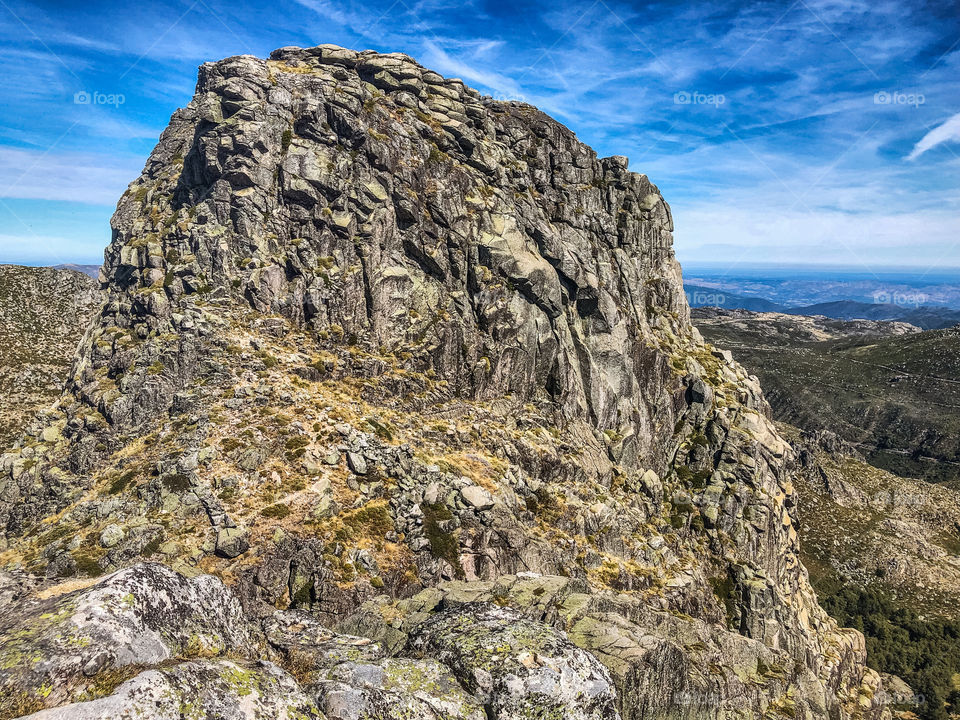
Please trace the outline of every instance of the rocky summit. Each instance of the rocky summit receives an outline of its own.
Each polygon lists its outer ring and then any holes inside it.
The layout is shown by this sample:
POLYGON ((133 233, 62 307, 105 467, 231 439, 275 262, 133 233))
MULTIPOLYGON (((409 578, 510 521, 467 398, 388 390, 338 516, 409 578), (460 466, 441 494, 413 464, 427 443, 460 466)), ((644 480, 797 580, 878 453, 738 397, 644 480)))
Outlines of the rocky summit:
POLYGON ((819 606, 798 556, 794 452, 775 430, 757 381, 693 329, 672 244, 671 210, 648 177, 628 171, 625 157, 599 158, 563 126, 527 104, 494 101, 401 55, 322 47, 279 49, 267 60, 242 55, 202 66, 193 102, 175 113, 142 173, 118 202, 102 274, 106 302, 85 334, 62 396, 0 462, 1 717, 403 718, 880 718, 886 716, 879 677, 866 668, 863 637, 838 627, 819 606))

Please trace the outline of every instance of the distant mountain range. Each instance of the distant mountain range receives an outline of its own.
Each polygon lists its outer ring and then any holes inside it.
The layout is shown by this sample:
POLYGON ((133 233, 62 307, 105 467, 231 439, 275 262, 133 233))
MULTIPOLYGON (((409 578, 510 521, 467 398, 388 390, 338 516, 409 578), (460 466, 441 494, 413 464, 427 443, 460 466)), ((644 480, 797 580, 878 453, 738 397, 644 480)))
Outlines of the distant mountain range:
POLYGON ((100 265, 93 265, 68 263, 52 266, 55 270, 71 270, 80 272, 97 280, 99 273, 100 265))
POLYGON ((790 314, 756 313, 739 310, 700 308, 692 312, 693 321, 708 342, 733 351, 735 358, 758 376, 776 419, 809 431, 830 430, 857 447, 874 466, 902 475, 960 487, 960 341, 960 329, 944 329, 921 332, 910 325, 869 320, 846 321, 790 314))
POLYGON ((925 330, 942 329, 960 324, 960 310, 942 306, 924 305, 911 305, 903 306, 891 303, 869 303, 852 300, 839 300, 795 307, 787 306, 762 298, 742 296, 716 288, 690 284, 684 284, 690 307, 718 307, 729 310, 741 309, 756 312, 776 312, 793 315, 820 316, 842 320, 854 320, 893 321, 906 322, 925 330))

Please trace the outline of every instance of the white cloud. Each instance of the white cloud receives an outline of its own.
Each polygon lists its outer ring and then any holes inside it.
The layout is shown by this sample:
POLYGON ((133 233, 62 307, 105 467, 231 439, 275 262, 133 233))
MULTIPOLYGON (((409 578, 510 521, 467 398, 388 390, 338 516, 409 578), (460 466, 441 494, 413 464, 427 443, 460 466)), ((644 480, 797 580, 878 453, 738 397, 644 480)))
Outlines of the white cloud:
POLYGON ((929 131, 914 147, 906 159, 911 161, 915 159, 925 152, 945 142, 953 140, 960 140, 960 113, 957 113, 937 127, 929 131))
POLYGON ((48 265, 70 263, 98 263, 103 256, 104 245, 109 241, 109 234, 98 240, 85 240, 60 236, 40 235, 25 232, 24 234, 0 234, 0 264, 44 264, 48 265))
POLYGON ((522 97, 522 93, 518 84, 512 79, 504 75, 474 66, 450 55, 432 41, 424 41, 426 53, 422 61, 424 65, 435 69, 444 74, 458 77, 470 83, 475 83, 501 96, 516 98, 522 97))
POLYGON ((44 153, 35 151, 0 147, 0 197, 26 199, 54 200, 114 206, 129 183, 139 176, 143 162, 142 157, 71 153, 44 153))
POLYGON ((792 263, 847 265, 870 271, 893 265, 919 267, 960 267, 960 246, 956 241, 956 218, 951 212, 935 213, 925 212, 856 214, 825 210, 811 212, 770 207, 733 207, 710 203, 687 207, 675 204, 672 209, 676 226, 675 243, 680 262, 722 262, 732 266, 765 263, 792 263))

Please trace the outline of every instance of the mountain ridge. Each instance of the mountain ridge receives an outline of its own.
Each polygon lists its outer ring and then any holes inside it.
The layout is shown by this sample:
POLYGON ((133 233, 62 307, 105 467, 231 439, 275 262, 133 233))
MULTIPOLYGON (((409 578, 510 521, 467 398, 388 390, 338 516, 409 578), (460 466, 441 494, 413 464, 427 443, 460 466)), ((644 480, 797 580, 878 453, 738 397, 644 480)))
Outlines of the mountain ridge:
MULTIPOLYGON (((313 648, 305 668, 273 623, 322 623, 388 649, 367 659, 383 673, 390 662, 436 663, 496 718, 527 717, 543 705, 568 717, 724 717, 728 712, 883 718, 880 678, 865 667, 862 635, 839 627, 820 609, 797 555, 790 448, 777 433, 759 387, 727 354, 711 349, 692 326, 672 245, 672 213, 656 187, 619 157, 599 159, 567 129, 529 105, 495 102, 404 57, 323 46, 279 49, 267 61, 244 55, 201 66, 194 101, 174 115, 142 172, 119 202, 103 270, 107 302, 86 334, 63 397, 0 464, 5 474, 0 501, 7 564, 49 579, 112 573, 92 587, 68 591, 56 613, 132 585, 131 600, 116 612, 139 614, 143 588, 226 579, 242 610, 245 634, 267 633, 270 651, 236 643, 246 660, 281 657, 288 680, 334 718, 338 691, 362 687, 356 668, 313 648), (488 653, 506 638, 517 653, 505 666, 527 678, 532 656, 575 670, 554 694, 511 685, 488 653), (161 557, 177 577, 142 562, 161 557)), ((0 683, 25 703, 80 708, 100 669, 122 667, 106 639, 107 650, 88 675, 65 663, 47 697, 29 686, 36 662, 1 664, 0 683)), ((184 663, 136 682, 182 683, 184 674, 213 672, 180 644, 164 652, 184 663)), ((129 702, 124 686, 93 701, 129 702)))
POLYGON ((822 316, 837 320, 868 320, 880 322, 906 322, 925 330, 950 328, 960 323, 960 311, 949 307, 930 305, 904 306, 888 303, 867 303, 854 300, 837 300, 807 305, 785 305, 764 298, 740 295, 716 288, 684 283, 691 307, 718 307, 725 310, 743 309, 752 312, 770 312, 802 316, 822 316))

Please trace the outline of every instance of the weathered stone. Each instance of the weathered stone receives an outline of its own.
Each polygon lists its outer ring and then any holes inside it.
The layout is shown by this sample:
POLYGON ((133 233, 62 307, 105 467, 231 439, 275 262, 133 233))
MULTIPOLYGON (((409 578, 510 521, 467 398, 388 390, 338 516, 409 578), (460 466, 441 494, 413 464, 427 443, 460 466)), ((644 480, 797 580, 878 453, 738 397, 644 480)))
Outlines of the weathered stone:
POLYGON ((269 662, 241 662, 229 660, 184 662, 170 667, 148 670, 123 683, 107 697, 63 706, 29 715, 29 720, 103 720, 115 718, 137 718, 141 720, 181 720, 185 717, 214 718, 221 720, 266 720, 270 718, 299 718, 303 720, 324 720, 324 716, 309 697, 302 692, 293 678, 269 662))
POLYGON ((251 653, 255 638, 244 619, 240 604, 218 579, 205 575, 189 580, 158 564, 151 563, 116 572, 90 587, 41 600, 34 599, 4 612, 0 618, 0 688, 8 699, 27 698, 52 706, 78 696, 89 680, 105 670, 154 665, 187 654, 251 653))
POLYGON ((447 720, 484 720, 488 717, 482 704, 460 686, 447 667, 433 660, 398 659, 386 659, 375 664, 348 662, 335 666, 310 688, 329 720, 353 720, 357 718, 379 718, 383 720, 405 720, 409 718, 443 718, 447 720))
POLYGON ((479 486, 473 485, 467 485, 459 491, 467 504, 477 510, 484 510, 493 506, 494 502, 493 498, 488 491, 479 486))
POLYGON ((234 558, 246 552, 250 548, 246 529, 235 527, 224 527, 218 531, 216 539, 216 553, 227 558, 234 558))
POLYGON ((457 678, 489 708, 488 716, 501 720, 519 720, 533 716, 547 717, 554 713, 570 720, 608 720, 619 717, 616 707, 616 691, 607 670, 591 655, 572 644, 563 633, 548 626, 525 619, 515 611, 493 605, 465 605, 438 614, 419 626, 407 648, 409 652, 430 655, 450 666, 457 678))
POLYGON ((353 452, 347 452, 347 462, 352 472, 358 475, 366 475, 368 471, 368 467, 366 459, 362 454, 353 452))
POLYGON ((103 529, 100 535, 100 543, 103 547, 110 548, 120 543, 124 538, 125 534, 123 530, 119 525, 112 524, 103 529))

